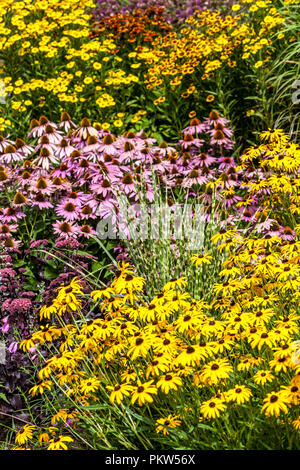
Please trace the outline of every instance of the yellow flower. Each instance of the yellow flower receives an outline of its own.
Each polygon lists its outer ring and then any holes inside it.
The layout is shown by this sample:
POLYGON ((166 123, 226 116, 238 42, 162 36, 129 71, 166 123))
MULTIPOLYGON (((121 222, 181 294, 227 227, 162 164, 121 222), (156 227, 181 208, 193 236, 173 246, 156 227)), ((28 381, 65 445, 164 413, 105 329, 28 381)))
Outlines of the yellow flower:
POLYGON ((153 380, 143 383, 139 380, 137 382, 137 386, 135 387, 132 395, 131 402, 133 404, 137 401, 140 406, 141 406, 147 402, 152 403, 154 398, 151 396, 157 394, 157 389, 153 384, 153 380))
POLYGON ((208 419, 211 419, 218 418, 222 412, 226 409, 226 405, 225 405, 223 400, 215 398, 211 398, 211 399, 206 401, 202 403, 200 410, 204 417, 208 419))
POLYGON ((255 68, 259 68, 263 65, 263 61, 259 60, 261 61, 257 61, 254 65, 255 68))
POLYGON ((182 380, 179 376, 173 375, 169 373, 160 378, 156 385, 157 387, 161 388, 161 389, 163 393, 168 394, 170 390, 177 390, 179 386, 182 386, 182 380))
POLYGON ((27 441, 32 439, 33 437, 33 433, 37 426, 33 425, 26 424, 23 428, 22 430, 18 431, 18 432, 15 438, 15 442, 20 445, 22 445, 26 443, 27 441))
POLYGON ((170 414, 165 418, 159 418, 156 422, 156 432, 158 433, 162 432, 165 435, 169 435, 169 429, 173 429, 179 426, 180 426, 181 422, 178 415, 174 416, 170 414))
POLYGON ((129 396, 133 389, 133 387, 125 383, 122 384, 117 384, 114 386, 107 386, 107 389, 112 391, 111 392, 109 399, 110 402, 113 403, 116 401, 117 404, 120 404, 122 400, 123 400, 125 396, 129 396))
POLYGON ((274 416, 279 416, 279 415, 281 411, 286 414, 288 411, 288 407, 286 402, 287 400, 285 397, 284 399, 280 393, 281 392, 270 392, 264 400, 264 404, 261 410, 262 414, 263 412, 265 413, 267 417, 274 416))
POLYGON ((64 436, 60 435, 60 436, 53 438, 49 440, 49 445, 47 449, 48 450, 68 450, 66 443, 70 443, 75 441, 70 437, 68 436, 64 436))

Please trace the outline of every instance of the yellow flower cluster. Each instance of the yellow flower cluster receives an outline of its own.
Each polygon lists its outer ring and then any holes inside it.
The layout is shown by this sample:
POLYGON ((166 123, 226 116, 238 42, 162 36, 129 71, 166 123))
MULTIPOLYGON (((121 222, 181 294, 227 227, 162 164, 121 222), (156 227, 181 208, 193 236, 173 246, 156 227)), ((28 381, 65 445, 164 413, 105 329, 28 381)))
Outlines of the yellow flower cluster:
POLYGON ((22 1, 4 0, 0 6, 0 45, 4 60, 3 66, 5 93, 12 96, 6 101, 16 118, 23 113, 25 119, 29 110, 38 107, 46 107, 59 113, 67 107, 71 112, 70 104, 76 103, 75 109, 80 116, 82 107, 88 98, 90 108, 98 115, 101 108, 115 107, 117 96, 120 100, 120 94, 115 92, 121 86, 131 86, 138 82, 139 78, 133 74, 125 72, 115 65, 123 61, 117 54, 117 47, 111 34, 104 38, 92 38, 90 16, 86 11, 94 5, 92 1, 83 2, 79 0, 46 0, 22 1))
MULTIPOLYGON (((146 77, 147 88, 151 89, 162 85, 164 76, 173 88, 180 85, 185 75, 193 74, 201 66, 203 80, 214 75, 215 71, 227 64, 231 67, 236 67, 235 54, 240 54, 238 47, 242 49, 241 57, 245 59, 256 55, 258 51, 267 49, 271 44, 271 36, 281 25, 283 18, 273 6, 271 1, 262 2, 256 2, 256 8, 262 10, 262 17, 256 16, 259 20, 259 28, 254 24, 243 14, 238 16, 234 15, 228 15, 224 17, 218 12, 205 10, 188 18, 179 33, 172 31, 162 38, 158 37, 153 43, 151 48, 144 47, 139 50, 136 57, 148 65, 148 71, 146 77)), ((268 60, 266 55, 264 60, 268 60)))

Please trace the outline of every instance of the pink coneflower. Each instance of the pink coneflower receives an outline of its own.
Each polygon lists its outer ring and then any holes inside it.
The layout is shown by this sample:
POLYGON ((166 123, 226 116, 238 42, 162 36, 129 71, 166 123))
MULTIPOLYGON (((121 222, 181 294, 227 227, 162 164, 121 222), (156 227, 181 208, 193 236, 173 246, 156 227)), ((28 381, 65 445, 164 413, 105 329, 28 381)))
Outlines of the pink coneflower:
POLYGON ((90 218, 96 218, 96 214, 95 212, 90 206, 86 205, 85 206, 81 208, 80 213, 80 217, 82 220, 86 220, 90 218))
POLYGON ((227 149, 231 149, 233 146, 233 144, 231 140, 225 136, 225 135, 222 130, 214 130, 210 141, 210 145, 217 145, 221 146, 222 145, 227 149))
POLYGON ((266 233, 272 237, 279 237, 281 234, 283 228, 276 220, 272 220, 272 222, 269 229, 265 231, 268 232, 266 233))
POLYGON ((225 118, 220 117, 220 115, 215 111, 211 111, 208 118, 205 119, 204 124, 208 130, 209 129, 210 129, 213 124, 214 128, 218 123, 222 124, 224 127, 230 121, 225 118))
POLYGON ((72 174, 72 170, 68 164, 64 163, 63 163, 51 173, 53 178, 55 177, 59 177, 63 179, 67 178, 71 178, 72 174))
POLYGON ((85 118, 81 120, 81 126, 73 132, 73 136, 79 138, 86 141, 89 136, 93 136, 98 137, 98 130, 91 126, 91 123, 89 119, 85 118))
POLYGON ((83 146, 82 153, 83 151, 84 155, 88 160, 96 162, 98 158, 97 153, 99 152, 100 144, 98 138, 98 136, 89 136, 87 140, 87 144, 84 148, 83 146))
POLYGON ((230 156, 224 157, 225 156, 218 158, 218 163, 220 163, 219 168, 221 170, 226 170, 230 167, 235 167, 235 165, 236 165, 233 157, 228 157, 230 156))
POLYGON ((206 129, 206 128, 205 124, 200 122, 197 118, 193 118, 190 122, 190 125, 183 129, 183 133, 186 134, 186 133, 189 134, 193 135, 201 133, 205 131, 206 129))
POLYGON ((70 156, 75 149, 74 148, 69 142, 67 138, 63 137, 60 142, 58 146, 57 144, 55 147, 54 153, 56 157, 60 160, 61 160, 70 156))
POLYGON ((78 229, 78 227, 73 225, 73 224, 66 221, 60 222, 62 221, 57 222, 53 224, 54 233, 64 238, 67 238, 76 236, 78 229))
POLYGON ((4 137, 1 134, 0 137, 0 152, 3 152, 6 147, 10 145, 14 145, 14 142, 10 140, 9 139, 4 137))
POLYGON ((77 206, 81 206, 83 204, 87 201, 88 195, 87 195, 81 191, 72 191, 60 201, 65 204, 71 202, 77 205, 77 206))
POLYGON ((31 199, 31 203, 33 206, 37 206, 40 209, 49 209, 54 207, 47 197, 46 194, 44 194, 40 192, 34 195, 35 196, 31 199))
POLYGON ((187 176, 184 180, 182 184, 183 187, 188 188, 194 185, 199 184, 199 185, 206 184, 208 180, 207 177, 202 174, 201 173, 198 169, 193 169, 193 170, 189 172, 187 176))
POLYGON ((171 154, 176 153, 176 149, 175 148, 170 146, 164 141, 162 141, 159 145, 157 149, 159 156, 164 157, 168 155, 173 155, 171 154))
POLYGON ((101 183, 93 184, 93 191, 94 191, 99 194, 106 198, 107 196, 112 194, 112 189, 110 181, 107 179, 102 178, 102 182, 101 183))
POLYGON ((49 171, 50 168, 59 163, 59 159, 52 153, 51 155, 50 151, 47 148, 43 147, 40 152, 39 156, 37 158, 33 160, 33 163, 45 170, 49 171))
POLYGON ((18 219, 21 219, 25 217, 26 215, 22 212, 15 208, 8 207, 10 208, 3 209, 3 212, 0 218, 1 218, 2 225, 3 224, 5 224, 13 222, 18 222, 18 219))
POLYGON ((192 134, 185 134, 183 140, 179 140, 179 144, 180 144, 182 149, 184 150, 188 150, 192 147, 200 148, 203 144, 204 142, 205 141, 197 138, 194 138, 192 134))
POLYGON ((286 226, 281 229, 281 233, 280 236, 283 240, 292 241, 294 240, 295 234, 294 230, 290 227, 288 226, 286 226))
POLYGON ((5 250, 9 252, 13 252, 19 249, 19 248, 22 244, 22 242, 21 241, 17 241, 10 237, 11 238, 8 238, 4 241, 1 243, 4 245, 2 245, 5 250))
POLYGON ((66 112, 63 112, 61 115, 61 121, 58 126, 59 129, 63 129, 65 133, 69 133, 67 132, 72 128, 76 129, 77 127, 71 119, 70 115, 66 112))
POLYGON ((85 238, 89 238, 91 236, 97 236, 97 232, 91 227, 88 225, 85 225, 78 227, 78 234, 79 234, 85 237, 85 238))
POLYGON ((1 226, 0 224, 0 238, 5 238, 10 237, 12 236, 12 232, 14 232, 18 229, 18 225, 16 224, 10 225, 6 224, 2 224, 1 226))
POLYGON ((47 124, 44 131, 43 135, 49 139, 50 144, 53 144, 58 145, 60 142, 62 138, 61 132, 57 130, 58 129, 49 124, 47 124))
POLYGON ((216 158, 215 158, 208 154, 210 153, 201 153, 200 155, 196 156, 198 166, 209 166, 216 162, 216 158))
POLYGON ((15 146, 18 152, 22 153, 26 157, 30 155, 34 152, 34 147, 25 143, 22 139, 18 138, 17 138, 15 142, 15 146))
POLYGON ((213 136, 215 132, 219 130, 222 131, 225 136, 226 137, 231 138, 233 135, 233 131, 230 129, 226 127, 222 124, 221 123, 217 123, 214 128, 214 129, 209 130, 208 133, 211 137, 213 136))
POLYGON ((74 203, 70 202, 69 202, 65 204, 60 203, 56 208, 55 210, 57 215, 65 219, 69 222, 76 220, 79 216, 79 213, 78 209, 74 203))
POLYGON ((32 182, 29 188, 29 191, 34 192, 39 192, 46 195, 49 195, 54 191, 53 184, 48 178, 44 177, 40 177, 36 179, 36 180, 32 182))
POLYGON ((48 136, 44 135, 43 135, 39 138, 38 143, 34 150, 35 153, 39 151, 43 148, 46 148, 49 152, 51 155, 56 149, 57 145, 53 143, 50 143, 48 136))
POLYGON ((118 151, 115 145, 115 141, 114 137, 110 134, 107 134, 99 144, 99 152, 103 152, 114 156, 117 152, 118 151))
POLYGON ((106 198, 100 193, 98 194, 93 191, 92 194, 86 204, 87 205, 93 209, 93 212, 97 213, 98 207, 105 201, 109 199, 107 198, 106 198))
POLYGON ((0 157, 0 163, 10 165, 24 159, 24 155, 19 151, 13 145, 10 145, 6 146, 3 153, 0 157))
POLYGON ((39 120, 33 119, 31 120, 30 125, 31 130, 28 134, 28 138, 34 137, 32 138, 41 137, 45 132, 47 124, 48 125, 50 125, 53 129, 57 129, 57 127, 55 123, 49 122, 49 121, 45 116, 41 116, 39 120))
POLYGON ((126 173, 123 177, 120 183, 120 186, 125 193, 125 194, 130 196, 136 194, 136 190, 135 185, 133 178, 130 173, 126 173))
POLYGON ((101 218, 106 219, 110 217, 112 217, 112 223, 115 224, 117 219, 117 215, 118 211, 116 199, 109 198, 99 204, 96 210, 96 215, 101 218))
POLYGON ((18 208, 23 207, 27 203, 25 195, 18 191, 15 195, 13 199, 12 205, 14 208, 18 208))
POLYGON ((122 135, 117 138, 115 142, 116 147, 122 149, 124 146, 126 142, 134 145, 136 151, 139 151, 143 149, 147 144, 147 142, 143 139, 142 138, 137 136, 134 132, 130 131, 122 135))
POLYGON ((254 220, 255 222, 256 218, 255 220, 255 215, 247 208, 242 212, 242 216, 241 219, 247 222, 253 221, 254 220))
POLYGON ((165 164, 161 158, 160 157, 158 153, 154 155, 150 161, 150 165, 152 166, 153 170, 158 172, 160 173, 164 173, 165 171, 165 164))
POLYGON ((146 197, 149 202, 153 202, 155 198, 154 197, 154 192, 153 188, 149 183, 145 182, 144 185, 146 192, 146 197))
POLYGON ((120 151, 120 154, 119 158, 120 162, 121 162, 126 164, 135 159, 137 151, 136 153, 136 150, 134 144, 128 141, 124 144, 123 150, 120 151))
POLYGON ((146 146, 150 146, 156 143, 156 139, 148 136, 143 129, 136 133, 136 137, 137 137, 145 142, 146 146))
POLYGON ((237 177, 233 168, 229 168, 229 170, 220 174, 219 179, 222 183, 223 188, 228 189, 233 186, 238 186, 239 184, 237 180, 237 177), (233 172, 232 174, 230 171, 231 169, 233 172))

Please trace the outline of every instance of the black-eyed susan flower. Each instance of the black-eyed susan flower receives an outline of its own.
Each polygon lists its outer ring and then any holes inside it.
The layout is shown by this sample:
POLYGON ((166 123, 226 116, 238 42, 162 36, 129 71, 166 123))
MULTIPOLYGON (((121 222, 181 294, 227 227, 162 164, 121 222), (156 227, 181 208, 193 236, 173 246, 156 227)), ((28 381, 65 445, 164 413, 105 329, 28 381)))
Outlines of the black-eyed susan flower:
POLYGON ((89 379, 85 379, 80 382, 80 389, 83 394, 86 395, 93 393, 100 387, 101 382, 99 379, 95 378, 87 378, 89 379))
POLYGON ((259 370, 252 378, 253 380, 256 384, 264 386, 267 383, 269 383, 273 381, 275 377, 274 376, 269 370, 259 370))
POLYGON ((123 383, 121 384, 117 384, 113 386, 107 386, 106 388, 111 391, 109 399, 110 402, 113 403, 116 401, 117 404, 120 404, 123 400, 125 396, 129 396, 133 389, 133 387, 127 383, 123 383))
POLYGON ((251 390, 244 385, 236 385, 235 387, 231 389, 226 391, 226 401, 232 401, 238 403, 236 404, 241 404, 246 402, 250 400, 252 394, 251 390))
POLYGON ((163 393, 168 394, 170 390, 176 390, 179 388, 178 387, 182 386, 182 380, 179 376, 175 375, 172 373, 167 373, 159 378, 158 382, 156 384, 157 387, 161 389, 163 393))
POLYGON ((211 264, 212 258, 212 256, 205 254, 199 255, 201 254, 194 254, 190 259, 191 263, 195 265, 197 267, 201 266, 203 264, 211 264))
POLYGON ((147 402, 152 403, 153 401, 153 396, 151 395, 156 395, 158 390, 157 389, 155 385, 153 385, 153 380, 143 383, 139 380, 137 381, 137 385, 138 386, 134 387, 133 392, 131 398, 131 403, 133 404, 137 401, 140 406, 141 406, 147 402))
POLYGON ((286 414, 288 412, 288 408, 287 404, 288 402, 287 398, 283 396, 280 392, 270 392, 264 400, 264 403, 261 410, 262 414, 263 412, 267 417, 274 416, 279 416, 280 412, 282 412, 286 414))
POLYGON ((15 440, 15 441, 17 444, 21 446, 25 444, 28 440, 32 440, 33 438, 33 433, 36 429, 36 426, 34 425, 26 424, 21 430, 20 429, 16 435, 15 440))
POLYGON ((214 419, 219 417, 221 413, 225 411, 226 407, 226 405, 223 400, 215 398, 212 398, 202 403, 200 410, 204 417, 204 418, 209 419, 214 419))
POLYGON ((68 450, 68 447, 66 443, 70 443, 75 441, 69 436, 66 436, 60 435, 49 440, 49 445, 47 448, 47 450, 68 450))
POLYGON ((156 422, 156 431, 158 434, 162 432, 165 435, 169 435, 169 429, 173 429, 181 425, 181 421, 177 415, 173 416, 174 415, 170 414, 165 418, 159 418, 156 422))
POLYGON ((230 374, 233 370, 233 368, 230 364, 227 359, 216 359, 203 366, 202 371, 202 378, 206 383, 215 384, 222 380, 229 378, 230 374))
POLYGON ((29 390, 29 394, 30 394, 33 396, 35 396, 39 394, 43 394, 45 390, 51 390, 51 388, 53 384, 53 382, 49 380, 45 380, 47 381, 40 381, 29 390))

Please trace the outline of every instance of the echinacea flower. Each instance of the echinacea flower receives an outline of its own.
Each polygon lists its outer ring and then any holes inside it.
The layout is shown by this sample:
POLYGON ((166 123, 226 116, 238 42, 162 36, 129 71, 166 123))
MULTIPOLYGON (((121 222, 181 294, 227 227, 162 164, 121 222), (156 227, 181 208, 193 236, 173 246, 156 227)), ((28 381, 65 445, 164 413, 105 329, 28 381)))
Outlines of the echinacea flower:
POLYGON ((50 168, 59 163, 59 158, 52 153, 52 155, 49 150, 45 147, 43 147, 40 151, 40 152, 39 156, 34 159, 33 162, 36 165, 47 171, 49 171, 50 168))

